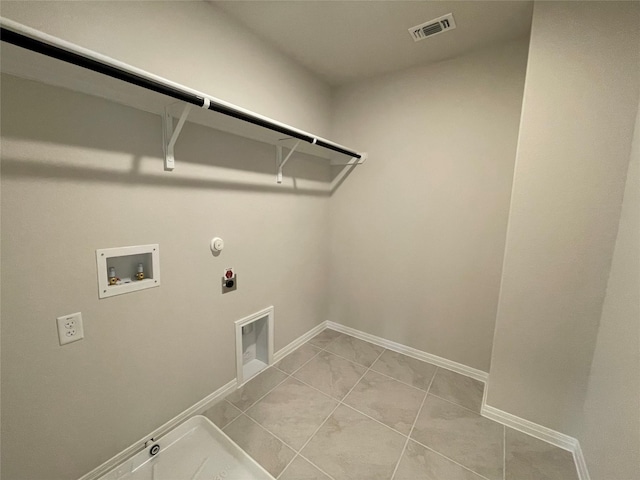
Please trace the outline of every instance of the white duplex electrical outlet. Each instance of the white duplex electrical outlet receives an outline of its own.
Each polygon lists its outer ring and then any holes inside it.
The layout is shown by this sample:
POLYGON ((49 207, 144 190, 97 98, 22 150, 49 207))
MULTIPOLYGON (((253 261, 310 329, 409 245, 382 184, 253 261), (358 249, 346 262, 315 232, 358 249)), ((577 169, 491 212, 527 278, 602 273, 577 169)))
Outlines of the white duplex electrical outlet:
POLYGON ((64 345, 84 338, 82 319, 81 312, 78 312, 73 314, 62 316, 57 318, 57 327, 60 345, 64 345))

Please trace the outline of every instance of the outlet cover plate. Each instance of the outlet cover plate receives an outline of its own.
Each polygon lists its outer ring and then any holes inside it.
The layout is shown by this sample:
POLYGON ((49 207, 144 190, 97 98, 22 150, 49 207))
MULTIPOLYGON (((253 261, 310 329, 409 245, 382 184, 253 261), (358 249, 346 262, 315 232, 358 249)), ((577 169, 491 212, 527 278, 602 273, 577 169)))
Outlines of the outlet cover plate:
POLYGON ((81 312, 75 313, 59 317, 57 317, 57 327, 60 345, 64 345, 70 343, 83 339, 84 337, 82 318, 81 312))

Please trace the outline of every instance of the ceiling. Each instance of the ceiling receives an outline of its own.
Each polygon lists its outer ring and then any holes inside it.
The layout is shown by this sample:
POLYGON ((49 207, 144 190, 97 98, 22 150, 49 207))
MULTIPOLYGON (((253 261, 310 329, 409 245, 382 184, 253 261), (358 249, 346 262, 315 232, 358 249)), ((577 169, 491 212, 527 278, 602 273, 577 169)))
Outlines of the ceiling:
POLYGON ((240 23, 333 86, 453 57, 474 49, 528 35, 530 30, 533 1, 371 1, 328 1, 312 0, 280 1, 265 0, 257 1, 209 0, 210 3, 222 9, 240 23), (407 30, 411 27, 452 12, 457 28, 415 43, 407 30))

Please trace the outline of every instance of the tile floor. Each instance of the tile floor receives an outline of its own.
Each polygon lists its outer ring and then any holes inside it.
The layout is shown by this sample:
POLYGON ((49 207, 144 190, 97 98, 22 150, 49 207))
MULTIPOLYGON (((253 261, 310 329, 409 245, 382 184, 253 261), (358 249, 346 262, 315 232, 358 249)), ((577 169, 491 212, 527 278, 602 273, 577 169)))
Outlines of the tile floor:
POLYGON ((571 453, 479 416, 484 385, 478 381, 331 330, 325 330, 204 413, 278 480, 332 480, 353 479, 376 480, 578 480, 571 453))

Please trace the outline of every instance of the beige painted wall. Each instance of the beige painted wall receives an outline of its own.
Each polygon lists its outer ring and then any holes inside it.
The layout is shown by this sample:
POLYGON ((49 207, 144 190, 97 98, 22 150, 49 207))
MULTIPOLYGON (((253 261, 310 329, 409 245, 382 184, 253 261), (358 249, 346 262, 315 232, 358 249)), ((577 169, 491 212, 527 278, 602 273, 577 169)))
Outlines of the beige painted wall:
POLYGON ((523 40, 423 67, 340 88, 335 96, 334 139, 366 147, 370 161, 354 173, 331 199, 332 248, 330 320, 488 372, 494 325, 526 61, 527 41, 523 40))
POLYGON ((588 377, 610 269, 629 158, 640 85, 639 60, 640 4, 636 2, 538 2, 535 6, 506 247, 488 390, 487 404, 571 436, 578 434, 588 377))
POLYGON ((192 1, 22 1, 3 0, 0 4, 0 15, 85 47, 269 117, 321 136, 328 135, 330 114, 329 87, 299 66, 239 25, 219 8, 205 2, 192 1))
POLYGON ((579 439, 586 458, 592 480, 619 480, 640 478, 640 377, 637 372, 640 364, 640 108, 637 115, 631 160, 627 174, 623 205, 607 290, 591 369, 579 439))
MULTIPOLYGON (((2 244, 2 472, 5 479, 66 479, 79 477, 236 377, 233 321, 270 305, 275 305, 276 351, 327 318, 328 195, 329 170, 326 163, 299 156, 288 164, 283 186, 275 185, 274 148, 187 123, 176 146, 177 170, 170 174, 162 171, 161 118, 99 99, 8 77, 2 77, 2 244), (102 300, 97 297, 95 248, 160 243, 162 287, 102 300), (80 310, 84 317, 85 340, 60 348, 54 318, 80 310), (240 290, 223 296, 220 292, 221 269, 230 266, 238 270, 240 290), (214 259, 207 244, 215 234, 227 241, 223 254, 214 259)), ((303 70, 263 44, 208 5, 191 2, 143 3, 113 2, 3 2, 1 14, 317 134, 325 134, 329 120, 330 91, 303 70)))
POLYGON ((66 479, 79 477, 200 400, 235 377, 234 321, 270 305, 275 305, 275 349, 280 349, 327 318, 328 197, 318 188, 328 185, 329 170, 325 162, 297 160, 289 165, 288 174, 296 176, 298 190, 292 190, 290 177, 284 187, 275 187, 274 148, 187 123, 176 148, 180 169, 171 174, 162 171, 160 118, 99 99, 9 77, 2 78, 2 460, 4 479, 66 479), (95 249, 159 242, 162 282, 161 287, 102 300, 98 300, 95 249), (54 319, 78 310, 83 313, 85 340, 59 347, 54 319), (222 295, 219 288, 224 267, 237 268, 239 291, 222 295), (227 243, 220 257, 212 257, 208 241, 217 234, 227 243))

